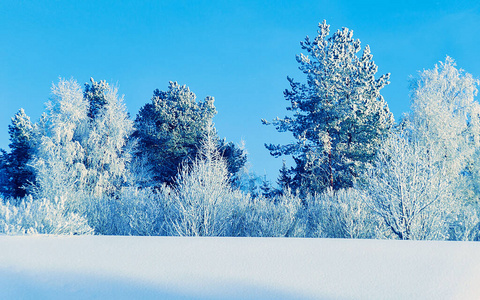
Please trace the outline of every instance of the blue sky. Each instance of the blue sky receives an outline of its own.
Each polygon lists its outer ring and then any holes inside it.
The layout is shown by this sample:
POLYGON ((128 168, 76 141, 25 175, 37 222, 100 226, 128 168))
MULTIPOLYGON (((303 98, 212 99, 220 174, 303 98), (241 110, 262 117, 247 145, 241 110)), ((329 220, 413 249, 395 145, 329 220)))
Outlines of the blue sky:
POLYGON ((91 77, 117 85, 133 119, 141 106, 150 101, 154 89, 166 90, 169 81, 176 81, 189 86, 199 99, 204 99, 206 95, 214 96, 218 113, 214 120, 219 135, 237 143, 243 140, 248 151, 252 171, 275 180, 282 159, 270 157, 263 143, 284 143, 290 140, 290 133, 277 133, 273 127, 262 125, 259 120, 285 116, 287 103, 283 97, 283 90, 288 88, 287 75, 304 82, 304 77, 298 70, 295 55, 301 53, 299 43, 307 35, 315 37, 318 23, 326 19, 332 31, 345 27, 352 29, 363 45, 370 45, 374 59, 379 68, 378 74, 391 73, 391 84, 383 89, 383 94, 397 120, 409 109, 408 80, 420 70, 429 69, 448 55, 455 59, 458 65, 476 78, 480 78, 480 3, 475 1, 247 1, 0 1, 0 148, 8 149, 8 127, 11 117, 22 107, 34 122, 39 118, 50 95, 50 87, 60 78, 74 78, 83 85, 91 77))

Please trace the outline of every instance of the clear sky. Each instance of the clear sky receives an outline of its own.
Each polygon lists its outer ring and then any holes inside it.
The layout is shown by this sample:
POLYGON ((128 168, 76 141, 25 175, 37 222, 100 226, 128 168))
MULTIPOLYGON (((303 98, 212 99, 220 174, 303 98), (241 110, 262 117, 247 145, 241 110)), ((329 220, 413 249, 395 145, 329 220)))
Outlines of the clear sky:
POLYGON ((273 158, 264 147, 263 143, 285 143, 291 139, 290 133, 277 133, 273 127, 262 125, 260 120, 285 116, 287 103, 283 97, 283 90, 288 88, 287 75, 303 82, 305 78, 298 70, 295 55, 301 53, 299 42, 307 36, 315 37, 318 23, 325 19, 332 31, 345 27, 352 29, 355 37, 361 40, 363 46, 369 44, 379 70, 378 74, 391 73, 391 84, 383 89, 383 94, 397 121, 409 108, 408 77, 424 69, 429 69, 448 55, 455 59, 458 65, 476 78, 480 78, 480 2, 475 0, 467 1, 280 1, 37 1, 6 1, 0 1, 0 148, 8 149, 8 127, 11 117, 22 107, 34 122, 39 118, 50 95, 50 87, 60 78, 75 78, 81 85, 92 77, 116 85, 124 96, 128 110, 133 119, 141 106, 150 101, 154 89, 166 90, 169 80, 185 84, 202 100, 208 95, 214 96, 218 113, 214 121, 220 136, 236 143, 245 142, 252 171, 276 179, 282 158, 273 158))

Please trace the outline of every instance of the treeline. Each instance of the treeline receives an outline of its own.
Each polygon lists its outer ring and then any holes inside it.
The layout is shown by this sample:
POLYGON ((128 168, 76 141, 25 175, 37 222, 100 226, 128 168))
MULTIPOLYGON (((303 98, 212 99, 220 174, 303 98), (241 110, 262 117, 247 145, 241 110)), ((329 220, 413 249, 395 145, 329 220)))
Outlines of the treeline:
POLYGON ((139 110, 135 120, 131 120, 117 91, 105 82, 92 80, 83 87, 72 80, 62 80, 52 88, 52 96, 45 112, 37 122, 32 122, 22 109, 13 117, 9 130, 10 139, 9 152, 2 150, 0 157, 0 191, 3 196, 0 206, 0 232, 11 234, 39 233, 72 234, 219 236, 271 236, 469 240, 480 240, 480 105, 476 100, 478 80, 457 67, 450 57, 432 69, 421 72, 411 82, 411 111, 396 122, 380 92, 388 84, 389 74, 376 77, 377 69, 368 45, 362 51, 360 41, 353 39, 353 32, 345 28, 330 35, 329 26, 323 21, 314 40, 307 38, 300 45, 306 53, 297 56, 300 70, 307 76, 305 84, 288 77, 291 87, 283 93, 288 104, 286 117, 263 122, 274 126, 280 132, 291 132, 295 142, 284 145, 265 145, 273 156, 292 156, 294 165, 289 167, 285 163, 279 173, 276 187, 246 171, 246 150, 219 137, 212 123, 216 110, 212 96, 199 101, 187 87, 171 82, 166 91, 155 90, 152 99, 139 110))

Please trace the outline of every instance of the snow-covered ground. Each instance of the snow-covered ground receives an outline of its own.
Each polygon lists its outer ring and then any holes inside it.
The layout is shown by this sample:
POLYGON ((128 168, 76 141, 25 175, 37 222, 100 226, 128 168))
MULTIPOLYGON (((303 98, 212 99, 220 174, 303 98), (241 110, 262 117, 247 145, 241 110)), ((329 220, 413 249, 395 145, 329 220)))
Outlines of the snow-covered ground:
POLYGON ((480 299, 480 243, 462 242, 419 242, 364 240, 274 238, 196 238, 150 237, 74 236, 40 236, 0 236, 0 299, 7 299, 237 299, 480 299))

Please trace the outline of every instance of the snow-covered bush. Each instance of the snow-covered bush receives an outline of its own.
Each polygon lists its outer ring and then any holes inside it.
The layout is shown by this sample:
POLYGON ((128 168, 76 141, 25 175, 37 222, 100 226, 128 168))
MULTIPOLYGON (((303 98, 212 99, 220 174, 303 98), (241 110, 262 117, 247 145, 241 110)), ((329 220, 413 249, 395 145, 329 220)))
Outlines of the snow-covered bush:
POLYGON ((42 118, 37 129, 40 143, 36 146, 34 158, 31 163, 35 171, 37 179, 36 185, 33 189, 33 196, 37 199, 49 199, 62 198, 67 201, 69 207, 79 206, 82 198, 85 168, 82 162, 86 153, 76 138, 78 134, 76 130, 86 119, 87 108, 88 104, 83 98, 80 86, 76 82, 61 80, 58 85, 53 86, 51 102, 47 103, 47 112, 42 118))
POLYGON ((26 196, 18 205, 14 205, 7 201, 6 202, 0 201, 0 233, 9 234, 92 234, 93 230, 88 224, 85 218, 67 210, 65 198, 56 198, 52 201, 45 199, 34 199, 30 196, 26 196))
POLYGON ((250 200, 245 210, 245 221, 247 225, 247 236, 274 237, 301 237, 305 235, 305 224, 302 219, 303 215, 303 209, 302 202, 298 194, 294 193, 287 189, 284 194, 273 199, 266 198, 261 195, 250 200))
POLYGON ((237 205, 243 198, 241 193, 232 189, 230 183, 226 163, 219 153, 214 142, 213 130, 210 124, 198 155, 192 163, 183 165, 175 179, 175 186, 171 189, 164 189, 165 197, 168 202, 167 222, 169 229, 169 234, 184 236, 220 236, 231 235, 232 219, 237 205))
POLYGON ((314 237, 337 238, 374 238, 379 232, 379 220, 366 205, 363 199, 364 194, 354 189, 342 189, 337 191, 329 190, 315 196, 307 195, 301 199, 300 194, 286 189, 283 194, 272 198, 266 198, 262 196, 256 197, 250 200, 244 210, 244 221, 247 227, 246 236, 279 237, 314 237))
POLYGON ((86 217, 91 225, 94 229, 96 234, 107 235, 125 235, 148 236, 165 235, 165 221, 164 210, 167 203, 164 198, 165 192, 157 192, 149 188, 141 189, 133 187, 125 187, 115 196, 111 196, 105 195, 101 197, 93 197, 86 201, 85 209, 86 217))
POLYGON ((120 206, 116 212, 120 215, 119 221, 122 225, 123 229, 122 235, 150 236, 165 235, 166 233, 165 222, 165 216, 164 214, 166 201, 164 198, 164 188, 158 192, 151 189, 141 189, 130 187, 123 189, 121 195, 122 202, 116 202, 120 204, 120 206))
POLYGON ((330 189, 322 193, 315 196, 308 196, 306 199, 307 207, 305 217, 308 236, 313 237, 340 238, 373 238, 377 235, 379 224, 379 220, 367 206, 364 199, 365 195, 356 189, 350 188, 335 191, 330 189))

